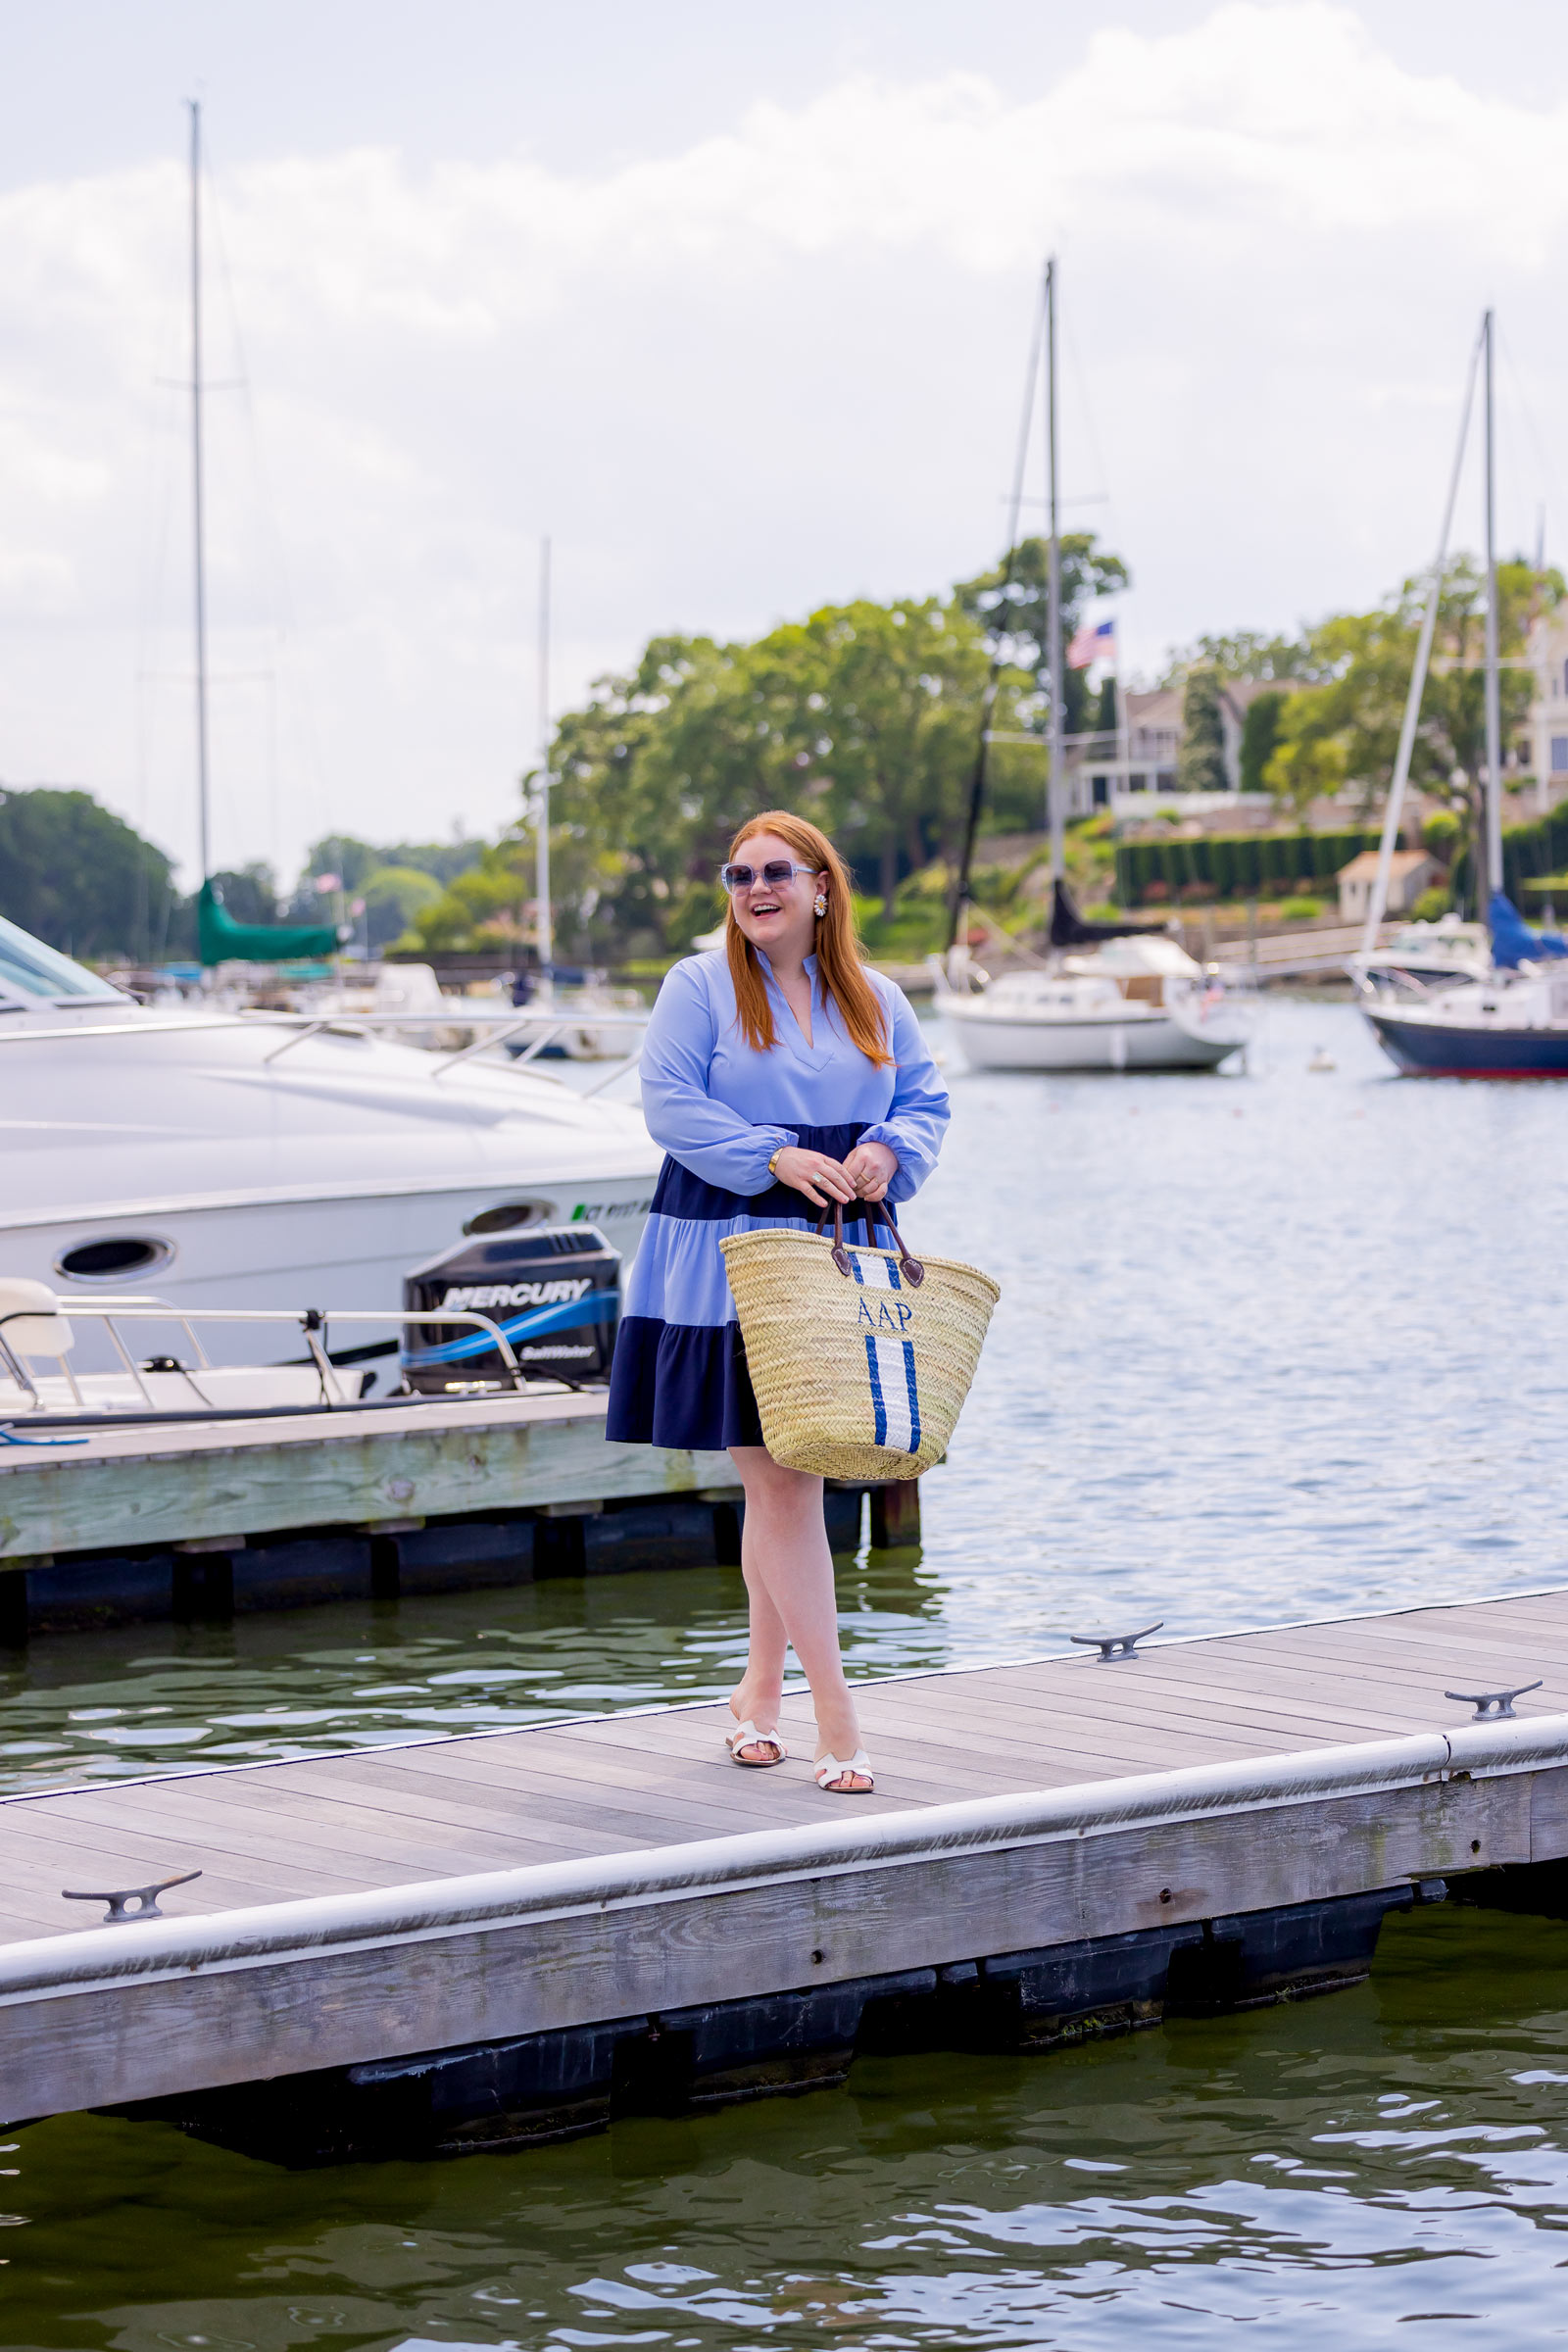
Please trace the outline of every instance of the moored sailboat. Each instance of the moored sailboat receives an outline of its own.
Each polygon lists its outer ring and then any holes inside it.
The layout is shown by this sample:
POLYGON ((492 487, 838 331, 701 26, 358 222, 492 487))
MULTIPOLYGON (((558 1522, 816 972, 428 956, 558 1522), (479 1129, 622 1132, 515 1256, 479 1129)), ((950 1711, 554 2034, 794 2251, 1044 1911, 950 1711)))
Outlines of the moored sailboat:
POLYGON ((1560 968, 1568 944, 1560 933, 1536 931, 1524 923, 1507 897, 1495 892, 1491 906, 1492 970, 1483 977, 1445 989, 1371 989, 1363 998, 1363 1011, 1380 1043, 1404 1074, 1458 1077, 1568 1077, 1568 969, 1560 968))
POLYGON ((1176 938, 1159 929, 1084 922, 1064 883, 1054 885, 1050 959, 992 978, 967 958, 932 959, 935 1008, 954 1023, 966 1059, 975 1068, 1064 1071, 1193 1070, 1214 1068, 1249 1044, 1251 1006, 1188 956, 1176 938))
POLYGON ((1494 319, 1489 309, 1472 358, 1456 454, 1401 729, 1363 952, 1350 965, 1365 1016, 1380 1044, 1406 1076, 1568 1078, 1568 973, 1549 968, 1568 956, 1568 940, 1526 924, 1502 889, 1499 646, 1495 516, 1494 363, 1494 319), (1489 921, 1491 963, 1448 986, 1374 950, 1431 654, 1447 547, 1478 372, 1483 384, 1486 568, 1488 588, 1485 662, 1486 789, 1484 825, 1472 851, 1489 921))
POLYGON ((954 1023, 966 1058, 975 1068, 1064 1071, 1213 1068, 1247 1046, 1250 1015, 1217 977, 1191 959, 1174 937, 1141 923, 1088 923, 1074 906, 1065 877, 1064 668, 1057 453, 1056 264, 1047 263, 1037 335, 1031 358, 1012 497, 1004 586, 1015 559, 1037 367, 1044 367, 1049 532, 1047 662, 1051 700, 1049 735, 1004 737, 1049 751, 1048 809, 1053 909, 1047 955, 994 978, 972 962, 959 935, 967 931, 969 877, 983 800, 1003 657, 999 638, 985 694, 961 862, 953 892, 948 955, 930 959, 937 1009, 954 1023))

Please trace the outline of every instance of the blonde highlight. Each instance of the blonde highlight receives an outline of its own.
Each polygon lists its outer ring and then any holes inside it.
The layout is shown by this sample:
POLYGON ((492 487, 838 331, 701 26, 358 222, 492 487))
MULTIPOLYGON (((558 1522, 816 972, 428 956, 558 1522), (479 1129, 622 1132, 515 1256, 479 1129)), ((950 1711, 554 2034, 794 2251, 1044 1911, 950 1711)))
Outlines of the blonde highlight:
MULTIPOLYGON (((818 990, 837 1004, 851 1040, 878 1068, 893 1063, 885 1008, 866 976, 862 950, 856 927, 851 874, 839 854, 819 827, 790 812, 776 809, 761 812, 742 825, 730 845, 729 857, 734 859, 747 840, 765 831, 784 841, 801 861, 829 876, 827 911, 814 920, 818 990)), ((725 951, 736 999, 738 1023, 749 1047, 767 1052, 776 1043, 773 1016, 758 953, 736 922, 732 901, 725 917, 725 951)))

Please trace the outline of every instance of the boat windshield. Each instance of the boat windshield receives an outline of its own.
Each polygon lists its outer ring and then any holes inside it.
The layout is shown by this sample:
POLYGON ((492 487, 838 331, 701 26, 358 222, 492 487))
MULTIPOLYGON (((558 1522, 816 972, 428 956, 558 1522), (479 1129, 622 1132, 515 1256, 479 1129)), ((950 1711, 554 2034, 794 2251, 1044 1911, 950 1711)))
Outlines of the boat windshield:
POLYGON ((124 1003, 123 994, 105 981, 0 916, 0 991, 36 999, 51 1000, 90 998, 124 1003))

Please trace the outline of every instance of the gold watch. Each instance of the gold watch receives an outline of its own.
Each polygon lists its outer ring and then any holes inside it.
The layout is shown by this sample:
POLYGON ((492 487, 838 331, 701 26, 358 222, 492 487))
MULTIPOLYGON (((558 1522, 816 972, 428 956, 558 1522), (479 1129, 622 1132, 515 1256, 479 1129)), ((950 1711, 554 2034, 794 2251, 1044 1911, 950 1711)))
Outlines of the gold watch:
POLYGON ((776 1177, 776 1163, 786 1146, 780 1146, 774 1152, 767 1164, 767 1172, 770 1178, 776 1177))

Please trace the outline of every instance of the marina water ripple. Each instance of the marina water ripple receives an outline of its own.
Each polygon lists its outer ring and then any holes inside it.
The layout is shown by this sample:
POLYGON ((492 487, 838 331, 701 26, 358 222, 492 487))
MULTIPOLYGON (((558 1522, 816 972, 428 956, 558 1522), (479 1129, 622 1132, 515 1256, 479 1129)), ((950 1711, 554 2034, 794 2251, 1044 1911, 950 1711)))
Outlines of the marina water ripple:
POLYGON ((567 2347, 660 2345, 686 2352, 829 2344, 854 2352, 919 2347, 1210 2347, 1224 2343, 1383 2345, 1553 2344, 1568 2335, 1567 1927, 1426 1910, 1391 1923, 1373 1983, 1349 1993, 1030 2059, 936 2057, 861 2062, 845 2089, 676 2123, 630 2118, 598 2138, 508 2157, 290 2174, 181 2140, 172 2130, 90 2117, 36 2127, 4 2151, 6 2344, 111 2352, 303 2352, 362 2345, 391 2352, 567 2352, 567 2347))
MULTIPOLYGON (((924 1549, 841 1562, 844 1634, 853 1671, 867 1675, 1050 1653, 1075 1631, 1164 1621, 1177 1634, 1376 1609, 1559 1582, 1568 1577, 1568 1447, 1562 1444, 1564 1261, 1554 1248, 1564 1185, 1568 1090, 1396 1080, 1348 1004, 1273 1001, 1249 1074, 1058 1079, 951 1071, 955 1120, 939 1173, 906 1218, 914 1246, 973 1258, 1004 1282, 1004 1298, 949 1461, 923 1481, 924 1549), (1337 1066, 1307 1068, 1321 1045, 1337 1066)), ((230 1627, 145 1628, 48 1642, 0 1671, 0 1789, 291 1755, 727 1692, 744 1655, 744 1594, 738 1572, 699 1570, 243 1620, 230 1627)))
MULTIPOLYGON (((0 2341, 44 2352, 547 2352, 655 2344, 688 2352, 833 2345, 839 2352, 1273 2345, 1544 2346, 1568 2340, 1568 1925, 1444 1909, 1390 1920, 1370 1983, 1345 1994, 1032 2058, 937 2055, 858 2063, 845 2089, 673 2122, 629 2117, 601 2137, 504 2157, 291 2174, 108 2116, 59 2119, 0 2142, 0 2341)), ((1056 1650, 1070 1631, 1164 1619, 1183 1633, 1561 1582, 1568 1568, 1568 1450, 1561 1443, 1562 1263, 1555 1250, 1568 1093, 1393 1081, 1348 1006, 1275 1003, 1250 1076, 1069 1081, 955 1075, 956 1121, 941 1175, 906 1219, 916 1246, 974 1257, 1006 1288, 951 1461, 924 1482, 925 1548, 840 1562, 846 1643, 856 1672, 884 1673, 1056 1650), (1307 1073, 1319 1044, 1339 1066, 1307 1073)), ((0 1676, 0 1774, 12 1788, 378 1743, 727 1690, 745 1646, 739 1575, 700 1570, 38 1642, 0 1676)))

